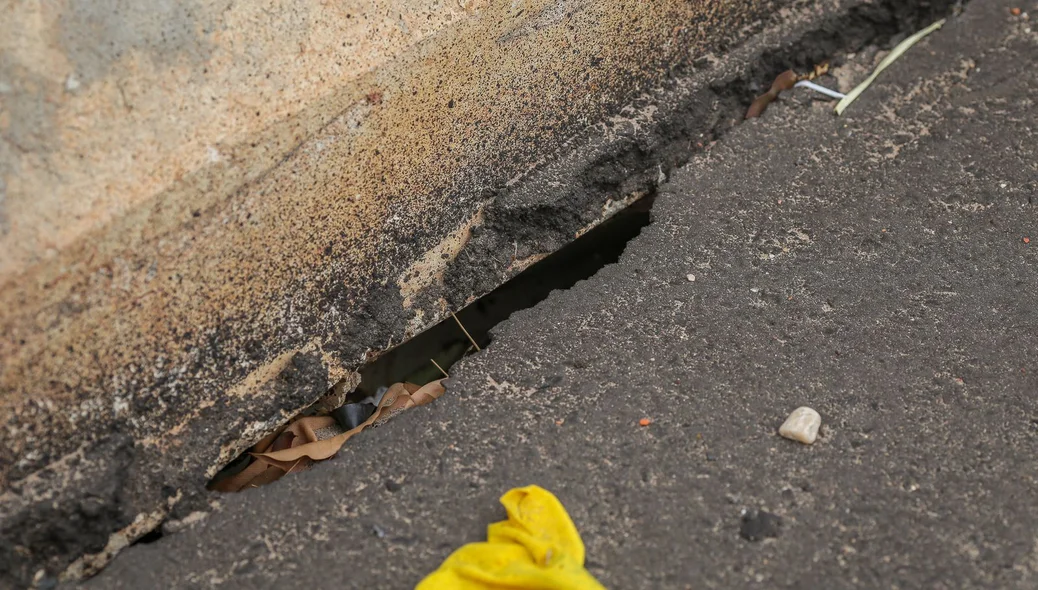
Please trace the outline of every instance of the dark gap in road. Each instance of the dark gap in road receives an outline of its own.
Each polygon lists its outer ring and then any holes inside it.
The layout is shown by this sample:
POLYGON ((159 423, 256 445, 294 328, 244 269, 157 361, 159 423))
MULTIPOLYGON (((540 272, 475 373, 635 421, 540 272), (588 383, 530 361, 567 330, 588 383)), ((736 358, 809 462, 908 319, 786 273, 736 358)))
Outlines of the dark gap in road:
POLYGON ((430 362, 431 358, 449 372, 451 366, 471 350, 471 343, 457 323, 462 324, 482 349, 491 343, 491 330, 514 313, 534 306, 549 296, 552 291, 569 289, 578 282, 590 278, 605 266, 616 262, 628 244, 650 221, 650 211, 656 195, 654 190, 555 252, 534 264, 500 286, 457 312, 458 323, 450 316, 402 344, 386 352, 361 370, 362 382, 350 398, 360 399, 375 392, 380 387, 403 381, 421 384, 441 378, 443 374, 430 362))
POLYGON ((150 531, 132 543, 133 545, 144 544, 151 544, 161 539, 164 535, 162 528, 161 526, 150 531))

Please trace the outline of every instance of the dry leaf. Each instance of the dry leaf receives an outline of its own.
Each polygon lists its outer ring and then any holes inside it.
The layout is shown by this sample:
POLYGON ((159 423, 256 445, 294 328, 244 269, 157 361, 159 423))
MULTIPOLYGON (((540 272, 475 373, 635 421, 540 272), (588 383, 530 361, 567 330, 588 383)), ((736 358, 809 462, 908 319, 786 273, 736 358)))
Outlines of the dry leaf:
POLYGON ((750 106, 745 115, 746 119, 758 117, 765 111, 768 105, 775 100, 782 91, 789 90, 795 85, 798 80, 797 74, 792 70, 787 70, 777 76, 768 92, 756 98, 750 106))
POLYGON ((250 455, 255 459, 241 471, 213 483, 209 489, 226 492, 233 492, 270 483, 289 473, 306 469, 315 461, 327 459, 335 455, 346 441, 369 426, 380 425, 404 410, 429 403, 439 398, 445 391, 441 379, 422 386, 406 383, 396 383, 386 391, 374 413, 364 422, 351 430, 330 438, 319 440, 316 431, 336 425, 335 420, 329 416, 301 417, 264 438, 251 448, 250 455))
POLYGON ((811 72, 798 76, 798 81, 803 81, 805 80, 810 81, 815 79, 828 73, 830 68, 830 63, 828 61, 815 65, 811 72))

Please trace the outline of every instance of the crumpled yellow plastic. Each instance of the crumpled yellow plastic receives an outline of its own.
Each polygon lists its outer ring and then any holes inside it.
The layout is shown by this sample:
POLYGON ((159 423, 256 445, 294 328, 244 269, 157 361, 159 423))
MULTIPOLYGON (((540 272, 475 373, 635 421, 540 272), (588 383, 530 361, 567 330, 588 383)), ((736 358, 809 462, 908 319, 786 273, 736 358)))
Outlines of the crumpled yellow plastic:
POLYGON ((450 555, 439 568, 419 583, 415 590, 605 590, 584 567, 585 549, 576 527, 557 498, 539 485, 510 489, 500 500, 509 515, 507 520, 491 524, 488 528, 488 540, 463 546, 450 555))

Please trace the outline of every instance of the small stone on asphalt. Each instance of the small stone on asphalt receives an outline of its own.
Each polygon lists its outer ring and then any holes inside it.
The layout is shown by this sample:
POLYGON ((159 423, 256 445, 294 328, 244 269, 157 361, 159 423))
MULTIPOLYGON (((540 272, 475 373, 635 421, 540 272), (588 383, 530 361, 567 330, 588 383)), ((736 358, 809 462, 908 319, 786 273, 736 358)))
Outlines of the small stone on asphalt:
POLYGON ((689 282, 693 282, 696 280, 696 276, 695 275, 690 273, 686 277, 689 282))
POLYGON ((821 418, 817 411, 808 407, 800 407, 793 411, 779 429, 779 434, 785 438, 801 442, 809 445, 815 442, 821 423, 821 418))
POLYGON ((767 538, 778 538, 782 521, 781 516, 761 510, 760 511, 754 510, 750 511, 744 510, 742 514, 740 530, 740 536, 748 541, 757 542, 767 538))

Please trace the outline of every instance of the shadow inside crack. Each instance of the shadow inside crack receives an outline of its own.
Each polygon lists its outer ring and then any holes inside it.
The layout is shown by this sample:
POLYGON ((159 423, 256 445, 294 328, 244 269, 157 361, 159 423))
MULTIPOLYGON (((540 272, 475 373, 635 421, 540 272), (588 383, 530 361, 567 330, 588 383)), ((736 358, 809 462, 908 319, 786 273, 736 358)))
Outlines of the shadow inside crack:
POLYGON ((226 466, 206 486, 215 491, 236 491, 272 482, 286 474, 309 466, 313 461, 328 458, 351 436, 366 427, 379 424, 401 410, 433 401, 443 390, 438 381, 464 356, 490 344, 492 328, 518 311, 532 307, 549 296, 552 291, 569 289, 578 282, 591 277, 604 267, 617 261, 630 241, 649 223, 655 190, 647 194, 555 252, 536 262, 497 288, 428 329, 381 355, 360 370, 361 384, 346 395, 344 404, 321 417, 311 411, 305 412, 293 422, 266 437, 226 466))
POLYGON ((426 383, 444 376, 431 360, 449 372, 451 366, 475 349, 461 325, 481 348, 490 344, 492 329, 518 311, 530 308, 547 298, 552 291, 569 289, 578 282, 590 278, 604 267, 617 261, 630 241, 650 222, 650 211, 655 198, 654 190, 560 249, 534 264, 489 293, 479 298, 456 313, 457 321, 450 316, 398 346, 388 351, 360 370, 362 383, 347 399, 358 399, 374 394, 379 388, 398 382, 426 383))

